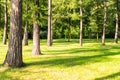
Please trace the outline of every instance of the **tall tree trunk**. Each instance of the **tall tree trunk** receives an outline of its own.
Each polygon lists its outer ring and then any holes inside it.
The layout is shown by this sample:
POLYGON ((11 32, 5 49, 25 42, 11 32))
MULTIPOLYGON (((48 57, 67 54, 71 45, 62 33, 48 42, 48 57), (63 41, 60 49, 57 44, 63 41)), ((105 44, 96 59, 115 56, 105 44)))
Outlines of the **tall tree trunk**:
POLYGON ((47 40, 47 44, 48 46, 52 46, 52 0, 48 0, 48 31, 47 40))
POLYGON ((7 0, 5 0, 4 11, 4 21, 5 19, 4 24, 4 29, 3 40, 3 44, 6 44, 7 40, 7 34, 8 22, 8 13, 7 4, 7 0))
POLYGON ((98 42, 99 39, 99 23, 98 18, 99 20, 99 16, 98 13, 99 15, 98 9, 99 11, 98 2, 97 0, 96 0, 97 12, 97 22, 96 22, 98 27, 97 30, 97 37, 96 35, 97 39, 98 42))
POLYGON ((99 35, 98 31, 96 35, 97 41, 99 40, 99 35))
MULTIPOLYGON (((32 54, 35 55, 40 55, 41 54, 40 47, 40 36, 39 38, 40 34, 39 36, 40 29, 39 31, 39 25, 36 19, 39 17, 39 13, 37 12, 34 13, 35 20, 33 24, 33 28, 34 26, 33 31, 33 45, 32 54)), ((38 8, 39 6, 39 0, 35 0, 35 4, 38 8)))
POLYGON ((68 24, 68 42, 70 42, 71 36, 71 29, 70 24, 71 26, 70 22, 70 18, 69 17, 68 24))
POLYGON ((106 0, 104 0, 104 17, 103 30, 102 41, 102 45, 105 45, 105 31, 106 27, 105 29, 106 25, 106 0))
POLYGON ((4 66, 6 64, 11 67, 19 67, 23 65, 22 56, 22 36, 21 32, 22 26, 22 0, 11 0, 10 4, 11 2, 11 6, 10 21, 10 37, 8 49, 5 60, 4 61, 4 66))
MULTIPOLYGON (((24 31, 23 44, 23 45, 27 46, 28 44, 28 20, 26 20, 26 23, 24 31)), ((26 16, 28 13, 28 4, 26 2, 26 16)))
MULTIPOLYGON (((82 46, 82 30, 83 22, 81 17, 80 24, 80 38, 79 43, 80 41, 80 46, 82 46)), ((80 15, 82 18, 82 4, 80 4, 80 15)), ((81 0, 80 0, 81 2, 83 1, 81 0)))
POLYGON ((114 43, 117 44, 118 42, 118 0, 116 0, 116 25, 115 34, 114 43))

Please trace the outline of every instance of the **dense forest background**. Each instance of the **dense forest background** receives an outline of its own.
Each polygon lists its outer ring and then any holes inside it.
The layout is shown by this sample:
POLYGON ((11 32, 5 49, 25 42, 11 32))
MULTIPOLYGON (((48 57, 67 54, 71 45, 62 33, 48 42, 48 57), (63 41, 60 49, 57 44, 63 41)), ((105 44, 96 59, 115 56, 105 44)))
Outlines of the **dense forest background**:
MULTIPOLYGON (((82 3, 77 0, 53 0, 52 3, 52 29, 53 34, 52 34, 54 39, 59 38, 79 38, 80 28, 80 20, 82 17, 83 21, 83 38, 101 38, 102 34, 102 30, 104 18, 104 0, 83 0, 82 3), (83 11, 83 16, 80 16, 80 5, 82 5, 83 11)), ((23 25, 22 31, 24 34, 24 28, 26 24, 26 21, 29 21, 28 29, 29 39, 33 38, 32 37, 33 32, 33 22, 34 18, 33 13, 35 11, 39 12, 40 16, 37 20, 39 21, 40 26, 40 35, 41 39, 46 39, 47 37, 47 29, 48 23, 47 25, 48 15, 48 1, 46 0, 40 0, 40 7, 36 8, 38 7, 34 6, 34 1, 32 0, 23 0, 23 12, 22 16, 23 14, 22 20, 23 18, 23 22, 22 27, 23 25), (26 5, 28 5, 28 11, 26 14, 26 5)), ((115 31, 116 17, 115 18, 116 12, 115 8, 116 6, 116 1, 114 0, 107 0, 107 13, 106 30, 106 37, 109 38, 114 38, 115 31)), ((3 36, 4 24, 4 5, 5 1, 3 0, 1 0, 0 7, 0 36, 1 40, 3 36)), ((8 29, 10 25, 10 23, 9 25, 10 9, 10 3, 8 0, 7 4, 8 12, 8 29)), ((119 34, 120 36, 120 31, 119 34)), ((119 8, 118 9, 119 11, 119 8)), ((9 29, 8 30, 9 32, 9 29)))

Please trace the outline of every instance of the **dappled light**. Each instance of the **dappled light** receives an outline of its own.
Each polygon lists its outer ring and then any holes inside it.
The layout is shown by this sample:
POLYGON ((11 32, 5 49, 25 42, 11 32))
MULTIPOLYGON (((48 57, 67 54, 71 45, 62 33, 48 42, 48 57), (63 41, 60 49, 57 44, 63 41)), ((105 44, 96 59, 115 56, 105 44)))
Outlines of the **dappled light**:
POLYGON ((0 80, 120 80, 120 42, 119 38, 120 38, 119 24, 120 20, 119 21, 120 15, 119 17, 120 11, 119 13, 120 1, 118 0, 61 0, 0 0, 0 80))
MULTIPOLYGON (((96 80, 100 80, 109 79, 114 80, 114 78, 119 79, 119 72, 120 68, 119 66, 120 62, 119 56, 120 58, 120 48, 118 44, 117 46, 111 43, 111 41, 107 43, 105 43, 109 45, 107 46, 108 47, 97 45, 101 43, 96 44, 96 42, 92 42, 95 40, 92 41, 91 45, 88 44, 89 40, 86 40, 86 43, 83 44, 86 44, 82 47, 78 47, 80 46, 75 42, 77 41, 73 41, 72 44, 69 42, 70 43, 66 43, 66 41, 62 41, 61 43, 58 42, 62 40, 53 40, 56 42, 53 47, 49 47, 43 44, 47 41, 46 40, 42 40, 41 43, 42 43, 41 47, 42 53, 45 55, 35 56, 31 55, 31 50, 32 44, 30 40, 29 42, 29 46, 27 47, 23 47, 23 56, 24 66, 19 69, 20 68, 9 69, 8 67, 8 69, 1 66, 0 73, 0 78, 3 79, 18 79, 22 80, 31 79, 46 79, 44 80, 50 79, 54 79, 52 80, 58 79, 62 80, 70 78, 69 80, 73 80, 74 79, 78 80, 85 79, 90 80, 88 79, 96 80), (73 46, 68 46, 71 45, 72 45, 73 46), (14 76, 14 77, 12 76, 13 74, 14 76), (65 45, 60 45, 63 44, 65 45), (70 76, 71 75, 73 76, 70 76)), ((0 59, 3 59, 5 55, 4 52, 6 51, 2 52, 2 57, 1 55, 0 59)), ((1 52, 3 48, 8 47, 6 46, 1 47, 0 52, 1 52)), ((0 61, 0 64, 2 64, 2 61, 0 61)), ((109 39, 107 40, 109 41, 109 39)))

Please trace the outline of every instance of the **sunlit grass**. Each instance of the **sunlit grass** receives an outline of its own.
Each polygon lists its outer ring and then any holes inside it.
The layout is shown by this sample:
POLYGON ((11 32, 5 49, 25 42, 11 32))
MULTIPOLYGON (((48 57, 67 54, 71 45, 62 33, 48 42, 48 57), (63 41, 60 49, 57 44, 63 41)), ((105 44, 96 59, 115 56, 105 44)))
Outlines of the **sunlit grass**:
POLYGON ((79 40, 74 39, 70 42, 65 41, 67 40, 61 39, 63 40, 54 40, 53 46, 51 47, 47 47, 46 44, 46 40, 41 40, 41 50, 44 55, 36 56, 31 55, 32 49, 32 43, 31 39, 29 42, 29 46, 24 46, 23 49, 23 60, 25 64, 25 66, 21 68, 14 68, 12 69, 1 66, 2 62, 3 63, 6 53, 7 49, 7 46, 2 45, 2 42, 0 45, 0 80, 120 80, 120 44, 116 45, 114 44, 112 39, 108 39, 106 45, 107 46, 101 46, 101 41, 97 41, 94 39, 92 40, 86 39, 82 42, 84 42, 83 47, 80 47, 78 43, 79 40))

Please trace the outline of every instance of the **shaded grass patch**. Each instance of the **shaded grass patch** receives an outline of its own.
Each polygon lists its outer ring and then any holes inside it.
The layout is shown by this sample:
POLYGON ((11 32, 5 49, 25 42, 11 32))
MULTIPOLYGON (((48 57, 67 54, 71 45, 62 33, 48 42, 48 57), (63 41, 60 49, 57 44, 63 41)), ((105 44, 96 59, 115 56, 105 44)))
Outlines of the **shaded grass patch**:
POLYGON ((72 42, 66 42, 66 40, 57 40, 57 39, 53 41, 54 43, 55 44, 51 47, 46 46, 46 40, 41 40, 41 50, 44 55, 37 56, 33 56, 31 55, 32 47, 32 41, 29 41, 29 46, 24 46, 23 49, 23 60, 25 64, 25 66, 21 68, 18 68, 8 69, 2 66, 1 65, 3 62, 6 54, 7 48, 7 46, 0 45, 0 76, 0 80, 107 80, 118 80, 120 79, 119 74, 120 76, 119 70, 120 72, 120 44, 116 45, 113 44, 112 39, 108 40, 110 39, 107 40, 106 46, 101 46, 101 45, 99 40, 97 43, 95 39, 85 39, 84 42, 83 47, 80 47, 77 40, 74 39, 70 41, 72 42))

